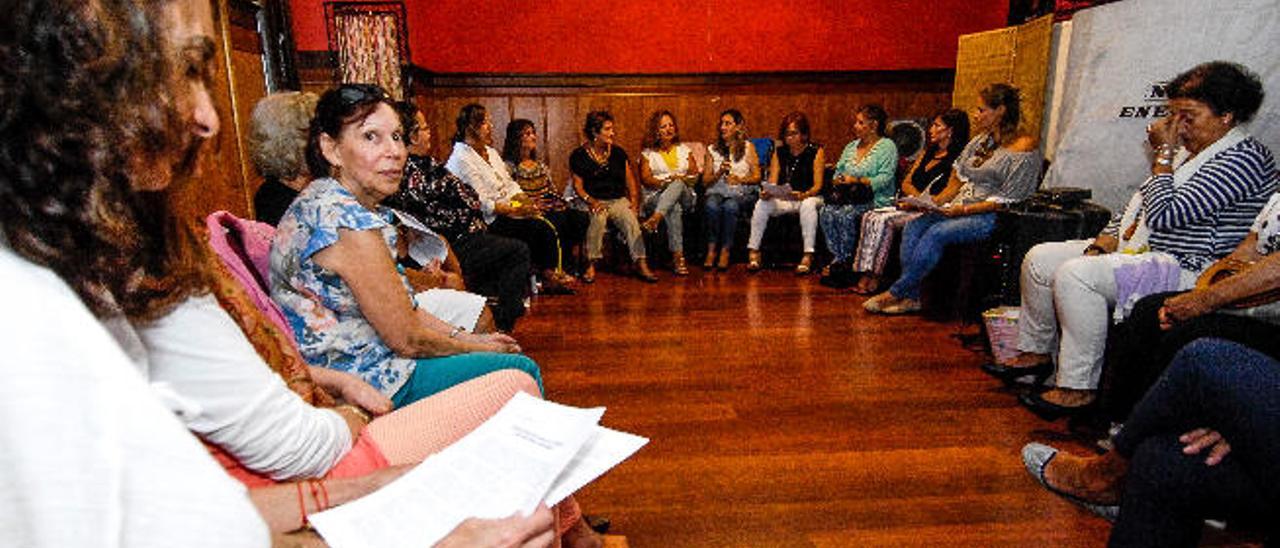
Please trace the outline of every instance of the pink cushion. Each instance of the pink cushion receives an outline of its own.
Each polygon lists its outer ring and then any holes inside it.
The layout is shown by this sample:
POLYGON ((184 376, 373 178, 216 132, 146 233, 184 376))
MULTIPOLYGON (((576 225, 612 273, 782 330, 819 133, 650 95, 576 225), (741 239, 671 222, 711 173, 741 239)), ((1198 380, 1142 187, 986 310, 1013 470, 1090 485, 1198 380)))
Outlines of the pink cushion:
POLYGON ((246 290, 259 310, 288 335, 293 333, 281 310, 269 295, 269 262, 271 243, 275 229, 271 225, 255 221, 241 219, 226 211, 216 211, 206 218, 210 245, 233 276, 246 290))

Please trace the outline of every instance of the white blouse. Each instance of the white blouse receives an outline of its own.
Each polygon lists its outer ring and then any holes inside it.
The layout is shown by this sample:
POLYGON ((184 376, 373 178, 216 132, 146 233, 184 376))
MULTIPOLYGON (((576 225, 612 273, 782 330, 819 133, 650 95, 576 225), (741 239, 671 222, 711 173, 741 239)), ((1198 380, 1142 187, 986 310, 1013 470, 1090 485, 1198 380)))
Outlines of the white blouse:
POLYGON ((495 205, 507 203, 514 197, 520 193, 521 189, 511 176, 500 154, 492 147, 486 146, 487 159, 476 152, 474 148, 464 143, 454 143, 453 150, 445 165, 446 169, 474 188, 479 196, 481 203, 481 209, 486 223, 492 223, 497 218, 494 209, 495 205))
POLYGON ((1251 230, 1257 234, 1256 250, 1261 255, 1268 255, 1280 249, 1280 192, 1272 196, 1255 220, 1251 230))

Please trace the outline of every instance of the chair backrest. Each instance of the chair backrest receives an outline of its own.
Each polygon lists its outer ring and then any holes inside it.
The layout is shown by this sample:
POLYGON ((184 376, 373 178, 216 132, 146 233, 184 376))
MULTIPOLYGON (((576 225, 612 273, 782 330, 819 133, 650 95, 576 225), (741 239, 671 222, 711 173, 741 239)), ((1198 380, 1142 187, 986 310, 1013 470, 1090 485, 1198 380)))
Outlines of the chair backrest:
POLYGON ((269 296, 269 262, 271 243, 275 230, 270 224, 241 219, 226 211, 216 211, 206 218, 210 245, 225 266, 250 295, 256 307, 287 335, 293 333, 281 309, 269 296))
POLYGON ((750 139, 756 151, 759 158, 759 162, 762 172, 768 169, 771 156, 774 145, 773 139, 767 138, 756 138, 750 139))

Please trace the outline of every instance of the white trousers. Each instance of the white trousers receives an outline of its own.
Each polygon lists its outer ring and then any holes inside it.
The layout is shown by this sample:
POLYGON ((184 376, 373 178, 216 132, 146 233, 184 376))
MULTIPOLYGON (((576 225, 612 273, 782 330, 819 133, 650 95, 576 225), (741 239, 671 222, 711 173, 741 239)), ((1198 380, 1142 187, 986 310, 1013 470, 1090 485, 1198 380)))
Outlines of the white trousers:
POLYGON ((775 216, 798 213, 803 239, 803 249, 805 253, 814 253, 818 221, 818 213, 823 204, 823 198, 815 196, 800 201, 792 200, 768 199, 761 199, 756 202, 752 215, 748 245, 749 250, 759 250, 769 219, 775 216))
POLYGON ((1111 309, 1116 302, 1115 263, 1110 256, 1085 256, 1081 254, 1092 240, 1075 240, 1066 242, 1043 243, 1035 246, 1026 254, 1021 269, 1021 304, 1017 347, 1020 351, 1047 354, 1057 351, 1056 386, 1075 389, 1095 389, 1098 385, 1102 367, 1111 309))

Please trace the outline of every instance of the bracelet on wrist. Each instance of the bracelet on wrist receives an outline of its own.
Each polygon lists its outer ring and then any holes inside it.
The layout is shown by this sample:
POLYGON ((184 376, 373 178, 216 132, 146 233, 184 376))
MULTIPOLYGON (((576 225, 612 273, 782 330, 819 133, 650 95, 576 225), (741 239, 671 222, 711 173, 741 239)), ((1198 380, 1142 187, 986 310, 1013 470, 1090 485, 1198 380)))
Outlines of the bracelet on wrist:
POLYGON ((370 415, 358 406, 351 404, 342 404, 335 407, 334 409, 346 409, 357 416, 365 423, 369 423, 372 419, 370 415))

